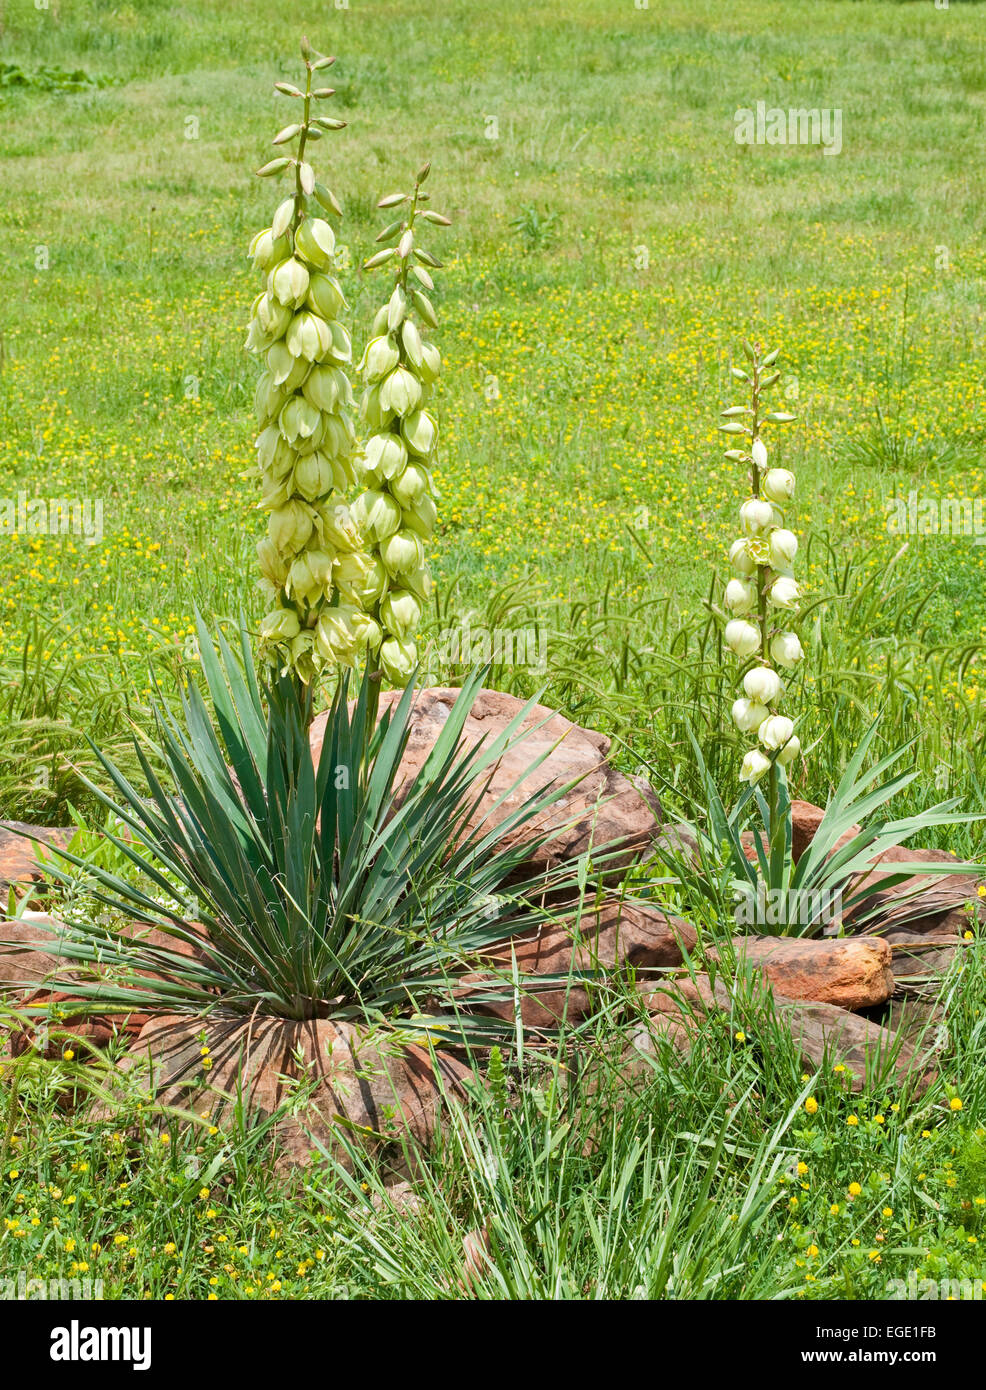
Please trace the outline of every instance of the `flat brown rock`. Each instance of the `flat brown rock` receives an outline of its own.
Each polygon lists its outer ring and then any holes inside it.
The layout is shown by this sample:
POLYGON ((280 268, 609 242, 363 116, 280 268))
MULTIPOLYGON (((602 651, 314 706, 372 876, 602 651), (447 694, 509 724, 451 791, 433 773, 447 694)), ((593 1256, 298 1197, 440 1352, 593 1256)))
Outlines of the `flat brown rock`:
MULTIPOLYGON (((904 883, 876 892, 845 916, 847 929, 864 914, 879 909, 879 918, 861 928, 864 933, 883 932, 890 928, 904 928, 913 932, 940 932, 953 930, 957 937, 968 926, 967 905, 971 903, 973 912, 978 914, 977 880, 972 874, 917 874, 904 883), (895 899, 913 885, 921 885, 919 894, 895 906, 895 899)), ((846 888, 847 898, 862 888, 877 885, 899 871, 899 865, 909 863, 960 863, 957 857, 945 851, 904 846, 893 846, 882 854, 870 874, 856 876, 846 888)))
POLYGON ((159 1016, 148 1023, 118 1069, 149 1071, 157 1104, 227 1118, 241 1086, 243 1101, 255 1117, 270 1116, 300 1086, 315 1085, 309 1100, 298 1097, 298 1106, 275 1123, 281 1164, 302 1164, 318 1153, 310 1134, 343 1164, 350 1165, 341 1134, 376 1152, 392 1173, 406 1177, 415 1166, 402 1150, 402 1139, 413 1149, 427 1147, 435 1135, 445 1094, 461 1101, 469 1071, 461 1062, 440 1052, 434 1065, 428 1051, 417 1046, 389 1051, 363 1041, 354 1025, 323 1020, 293 1021, 267 1017, 159 1016), (202 1045, 208 1046, 213 1066, 203 1070, 202 1045))
POLYGON ((732 939, 738 964, 744 961, 763 972, 774 991, 789 998, 832 1004, 847 1010, 861 1010, 882 1004, 890 998, 894 988, 891 947, 879 937, 833 939, 780 937, 740 937, 732 939))
POLYGON ((828 1004, 789 1000, 775 994, 775 1007, 801 1049, 804 1065, 818 1068, 840 1062, 849 1069, 851 1090, 860 1092, 868 1081, 873 1086, 881 1084, 911 1085, 918 1094, 925 1091, 933 1078, 931 1071, 924 1070, 925 1062, 917 1060, 912 1046, 896 1033, 874 1022, 828 1004))
POLYGON ((45 949, 49 944, 55 943, 61 926, 54 918, 42 913, 29 912, 18 918, 0 921, 0 941, 7 944, 0 944, 0 998, 14 993, 32 992, 42 985, 50 975, 64 967, 66 963, 45 949))
POLYGON ((15 821, 0 821, 0 893, 5 895, 10 886, 38 881, 42 877, 37 858, 37 844, 16 831, 21 830, 29 832, 48 845, 66 848, 74 833, 73 828, 37 826, 15 821))
MULTIPOLYGON (((628 863, 650 848, 660 820, 656 798, 648 798, 624 776, 606 763, 610 741, 598 732, 580 728, 556 712, 535 705, 495 767, 483 776, 490 779, 470 827, 474 827, 508 789, 515 788, 484 824, 488 827, 501 822, 528 798, 550 784, 558 787, 582 776, 580 784, 543 814, 507 836, 501 848, 511 848, 554 827, 563 827, 557 837, 533 853, 529 862, 536 867, 558 864, 589 849, 619 842, 624 851, 620 862, 628 863), (542 753, 548 756, 531 772, 531 765, 542 753), (535 731, 521 738, 524 730, 535 731)), ((461 692, 451 687, 419 690, 414 698, 410 735, 397 784, 398 790, 408 785, 424 763, 461 692)), ((465 724, 460 747, 464 750, 485 737, 487 745, 517 716, 526 702, 498 691, 480 690, 465 724)), ((315 761, 320 756, 327 715, 322 714, 314 720, 310 734, 315 761)), ((394 691, 381 695, 381 712, 399 702, 402 692, 394 691)))
MULTIPOLYGON (((777 1020, 787 1027, 800 1050, 802 1065, 813 1068, 843 1063, 852 1091, 861 1091, 868 1080, 872 1084, 912 1085, 919 1094, 925 1090, 933 1077, 923 1058, 917 1060, 912 1047, 895 1033, 870 1020, 831 1004, 791 999, 773 991, 773 1006, 777 1020)), ((665 984, 645 998, 650 1014, 678 1019, 681 1026, 673 1035, 677 1045, 687 1046, 699 1020, 719 1013, 730 1020, 730 1026, 743 1022, 754 1037, 756 1029, 755 1010, 749 1023, 745 1017, 751 1013, 748 1000, 732 997, 725 983, 718 978, 713 986, 706 975, 665 984)))
POLYGON ((576 979, 544 981, 541 977, 571 976, 572 972, 604 971, 609 974, 632 970, 638 972, 680 966, 697 941, 692 925, 649 905, 611 899, 577 919, 561 917, 532 932, 522 932, 483 952, 482 960, 497 968, 498 976, 478 973, 465 977, 461 998, 478 1012, 512 1021, 516 1017, 510 977, 514 955, 520 980, 521 1019, 526 1027, 551 1029, 563 1021, 572 1022, 587 1018, 593 1010, 593 985, 576 979), (494 996, 507 994, 510 998, 483 998, 484 992, 494 996))
MULTIPOLYGON (((792 858, 796 864, 814 838, 824 816, 824 809, 812 803, 794 799, 791 803, 792 827, 792 858)), ((840 848, 861 829, 857 824, 849 828, 835 843, 831 853, 840 848)))

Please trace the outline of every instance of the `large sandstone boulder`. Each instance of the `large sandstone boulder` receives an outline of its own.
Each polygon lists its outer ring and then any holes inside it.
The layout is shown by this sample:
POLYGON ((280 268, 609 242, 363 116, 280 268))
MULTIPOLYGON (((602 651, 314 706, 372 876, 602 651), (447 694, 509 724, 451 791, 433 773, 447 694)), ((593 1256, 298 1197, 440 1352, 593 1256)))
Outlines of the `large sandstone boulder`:
POLYGON ((891 947, 879 937, 831 939, 765 936, 733 938, 737 966, 747 965, 762 972, 773 990, 787 998, 831 1004, 852 1012, 881 1005, 891 997, 894 987, 891 947))
POLYGON ((610 977, 631 970, 640 974, 682 965, 685 955, 696 947, 696 933, 691 925, 650 905, 613 898, 587 908, 580 916, 561 916, 532 931, 518 933, 483 952, 482 962, 496 967, 496 973, 477 972, 464 978, 461 994, 464 1004, 474 1011, 514 1022, 517 1013, 511 977, 515 958, 518 977, 521 1020, 527 1028, 548 1029, 585 1019, 593 1012, 593 982, 578 977, 583 974, 601 972, 610 977))
MULTIPOLYGON (((847 1068, 845 1075, 853 1092, 861 1091, 867 1084, 911 1085, 918 1094, 927 1089, 934 1076, 925 1056, 917 1057, 912 1046, 894 1032, 835 1005, 788 998, 774 991, 771 1000, 776 1020, 790 1031, 807 1069, 842 1064, 847 1068)), ((639 1072, 642 1057, 657 1051, 661 1037, 670 1039, 679 1050, 687 1053, 704 1018, 717 1017, 732 1026, 742 1023, 755 1028, 756 1016, 747 1022, 751 1001, 735 995, 721 978, 713 985, 707 976, 698 976, 663 985, 646 997, 647 1008, 656 1022, 654 1029, 637 1029, 626 1058, 631 1074, 639 1072)))
MULTIPOLYGON (((588 849, 619 842, 623 850, 621 863, 628 863, 650 848, 659 824, 660 808, 652 792, 648 799, 629 779, 606 763, 611 741, 599 733, 581 728, 557 713, 536 705, 521 725, 517 735, 494 768, 483 777, 489 781, 469 828, 473 827, 516 782, 517 786, 493 813, 486 825, 499 824, 528 798, 548 785, 561 786, 581 776, 578 786, 545 813, 507 836, 502 848, 511 848, 552 828, 563 827, 557 837, 531 854, 532 867, 547 867, 577 856, 588 849), (544 752, 547 758, 531 772, 531 764, 544 752)), ((460 692, 452 687, 419 690, 414 699, 410 736, 397 785, 404 788, 424 764, 460 692)), ((472 747, 483 737, 489 744, 522 709, 525 702, 498 691, 481 690, 464 725, 461 748, 472 747)), ((327 715, 317 716, 310 733, 316 763, 320 757, 327 715)), ((396 704, 403 693, 398 691, 381 695, 381 711, 396 704)))
POLYGON ((435 1061, 426 1049, 415 1046, 390 1050, 366 1040, 353 1025, 325 1020, 293 1021, 270 1017, 202 1017, 170 1015, 148 1021, 118 1070, 137 1073, 154 1091, 156 1104, 213 1116, 217 1124, 228 1115, 239 1093, 254 1118, 269 1117, 294 1096, 295 1104, 274 1124, 281 1164, 301 1165, 317 1154, 311 1135, 344 1164, 350 1164, 342 1136, 374 1152, 393 1175, 406 1176, 415 1169, 414 1150, 428 1147, 435 1135, 445 1099, 464 1100, 470 1071, 457 1059, 438 1051, 435 1061), (207 1047, 211 1066, 203 1067, 203 1046, 207 1047))

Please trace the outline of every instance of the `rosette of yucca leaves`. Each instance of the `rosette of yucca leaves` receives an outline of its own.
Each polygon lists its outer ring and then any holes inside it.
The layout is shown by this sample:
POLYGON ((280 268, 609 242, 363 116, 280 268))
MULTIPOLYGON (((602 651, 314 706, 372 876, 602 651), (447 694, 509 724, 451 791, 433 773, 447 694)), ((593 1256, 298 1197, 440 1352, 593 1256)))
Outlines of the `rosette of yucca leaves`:
MULTIPOLYGON (((371 680, 364 678, 354 700, 344 677, 329 710, 321 756, 313 758, 301 699, 292 680, 282 677, 266 698, 243 633, 238 657, 220 634, 217 651, 200 622, 199 641, 209 700, 191 683, 182 694, 180 714, 155 705, 156 736, 150 748, 134 745, 149 791, 141 793, 107 756, 100 759, 114 794, 89 786, 129 832, 108 837, 135 871, 125 875, 94 866, 69 851, 59 851, 49 873, 66 884, 82 869, 97 900, 126 919, 157 927, 174 940, 174 948, 150 944, 102 922, 65 923, 55 950, 73 975, 63 986, 101 1009, 195 1011, 210 1007, 291 1018, 325 1017, 385 1021, 402 1014, 451 1006, 454 971, 484 947, 545 918, 532 902, 546 887, 545 873, 526 884, 522 864, 554 831, 523 838, 515 834, 572 790, 564 784, 523 796, 509 809, 516 787, 480 807, 486 776, 519 734, 536 701, 530 700, 498 735, 463 752, 458 743, 484 672, 469 677, 425 763, 406 786, 397 783, 408 734, 413 684, 367 738, 371 680), (88 965, 106 975, 88 982, 76 972, 88 965)), ((564 887, 571 869, 555 874, 554 890, 564 887)))
POLYGON ((795 864, 793 857, 791 808, 784 779, 779 779, 777 808, 773 810, 758 784, 745 786, 732 810, 728 810, 693 736, 692 742, 704 790, 703 812, 687 825, 687 838, 695 847, 685 853, 659 851, 659 857, 674 871, 688 896, 705 898, 734 928, 733 915, 757 933, 796 936, 880 931, 881 925, 900 927, 929 913, 929 878, 954 875, 969 877, 969 900, 975 899, 975 882, 985 873, 982 865, 953 861, 923 860, 918 847, 912 860, 881 865, 880 858, 888 849, 904 845, 936 827, 967 824, 986 816, 960 811, 960 798, 940 802, 915 815, 894 817, 888 804, 919 776, 917 769, 900 767, 913 744, 894 749, 864 770, 879 728, 875 720, 860 740, 829 800, 814 836, 795 864), (745 852, 744 831, 752 836, 754 856, 745 852), (757 905, 767 901, 773 910, 765 916, 757 905))
POLYGON ((315 178, 307 146, 347 123, 315 112, 334 89, 312 85, 316 75, 335 61, 313 52, 306 40, 302 46, 306 75, 305 90, 281 81, 276 89, 300 107, 296 118, 276 135, 273 143, 293 150, 270 161, 258 173, 265 177, 290 176, 295 188, 276 207, 271 226, 256 234, 249 248, 255 268, 264 273, 264 288, 253 303, 247 346, 265 360, 254 398, 258 423, 257 453, 262 492, 260 505, 268 514, 267 534, 258 547, 263 587, 272 606, 261 623, 261 651, 270 661, 305 685, 325 666, 354 665, 371 629, 358 600, 370 572, 360 536, 344 500, 353 485, 354 402, 347 368, 351 361, 351 339, 339 316, 346 303, 335 266, 335 234, 325 214, 341 212, 335 195, 315 178))
POLYGON ((449 219, 427 206, 429 195, 422 187, 431 168, 427 163, 419 172, 411 192, 384 196, 378 206, 398 214, 375 238, 385 246, 365 262, 365 268, 387 265, 393 269, 393 291, 376 315, 360 368, 365 385, 360 404, 360 418, 367 435, 356 464, 364 488, 352 508, 363 533, 372 568, 362 598, 374 624, 369 643, 371 656, 391 683, 403 686, 418 662, 414 637, 431 584, 425 558, 425 544, 433 535, 437 515, 432 474, 439 430, 428 400, 442 364, 438 348, 423 335, 438 325, 434 308, 426 292, 435 288, 429 271, 442 263, 420 243, 421 226, 449 226, 449 219))

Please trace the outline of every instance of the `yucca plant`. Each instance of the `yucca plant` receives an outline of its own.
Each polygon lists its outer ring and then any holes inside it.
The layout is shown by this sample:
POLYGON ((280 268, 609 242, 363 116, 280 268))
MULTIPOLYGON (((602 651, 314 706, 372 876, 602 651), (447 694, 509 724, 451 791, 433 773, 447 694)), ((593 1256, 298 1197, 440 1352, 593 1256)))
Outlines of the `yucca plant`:
MULTIPOLYGON (((336 196, 315 179, 307 146, 346 123, 313 112, 333 91, 312 84, 333 61, 302 41, 306 85, 275 84, 301 114, 273 142, 291 148, 258 171, 264 177, 287 174, 294 186, 250 248, 267 286, 254 302, 248 346, 265 357, 257 395, 259 465, 269 532, 259 546, 264 594, 275 605, 260 624, 259 672, 242 622, 238 656, 220 631, 217 646, 200 619, 197 632, 206 692, 189 679, 176 712, 159 700, 153 707, 154 737, 134 744, 147 792, 139 789, 110 757, 98 755, 112 793, 84 782, 126 829, 106 836, 130 867, 125 873, 65 851, 50 872, 66 885, 82 871, 97 901, 128 920, 162 929, 169 944, 152 944, 103 920, 67 922, 56 953, 86 979, 59 982, 94 1010, 179 1009, 388 1022, 427 1009, 432 1021, 453 998, 453 973, 484 947, 546 915, 530 906, 523 866, 551 833, 531 826, 575 784, 493 796, 488 779, 535 706, 532 699, 495 737, 461 750, 462 731, 485 672, 471 673, 422 768, 408 780, 401 767, 412 724, 414 648, 402 645, 398 663, 389 659, 398 636, 408 636, 412 591, 424 593, 422 535, 433 528, 429 473, 437 422, 419 406, 438 371, 438 355, 409 317, 412 305, 426 330, 436 319, 424 292, 435 257, 416 244, 415 221, 448 224, 424 205, 425 165, 411 194, 383 200, 386 206, 409 203, 376 259, 395 260, 396 284, 373 341, 364 415, 385 455, 377 497, 393 525, 357 525, 343 498, 354 483, 349 334, 337 317, 346 304, 336 275, 334 232, 318 211, 341 214, 336 196), (331 698, 318 761, 309 734, 322 680, 331 698), (381 675, 406 688, 399 701, 376 720, 381 675), (364 678, 355 690, 350 669, 367 650, 364 678), (389 361, 379 381, 373 347, 382 344, 389 361), (365 592, 373 569, 384 575, 376 595, 365 592)), ((563 871, 539 875, 529 892, 563 888, 563 871)), ((544 760, 545 752, 525 769, 519 784, 544 760)))
POLYGON ((115 1009, 227 1010, 292 1018, 385 1019, 451 999, 452 973, 483 947, 539 919, 531 896, 545 887, 545 874, 526 884, 522 865, 552 831, 517 840, 515 833, 571 790, 572 783, 530 794, 497 819, 516 787, 482 802, 490 771, 519 732, 534 703, 532 699, 494 739, 460 750, 461 733, 484 672, 469 677, 425 763, 406 786, 398 783, 414 692, 412 684, 368 737, 369 676, 350 702, 348 679, 342 679, 329 711, 320 758, 314 758, 296 685, 286 674, 264 691, 241 628, 239 657, 220 633, 217 650, 200 620, 199 640, 210 705, 193 682, 182 692, 180 715, 155 704, 156 738, 149 748, 135 739, 135 751, 150 791, 143 795, 106 755, 99 759, 116 795, 88 786, 129 832, 108 837, 137 874, 114 873, 65 850, 50 871, 65 884, 82 868, 99 903, 128 919, 160 928, 175 946, 151 945, 101 920, 68 924, 55 952, 73 967, 107 968, 109 978, 70 983, 72 994, 115 1009), (167 786, 153 768, 167 768, 167 786))
POLYGON ((959 811, 960 798, 945 800, 916 815, 894 818, 883 809, 920 774, 913 768, 892 773, 913 745, 897 748, 863 771, 878 728, 874 721, 860 741, 826 807, 816 833, 796 864, 793 859, 791 806, 785 782, 779 781, 777 808, 773 810, 756 783, 745 787, 732 810, 728 810, 694 738, 693 747, 704 785, 705 823, 689 824, 680 848, 658 851, 663 864, 674 872, 685 896, 704 898, 734 928, 775 935, 810 936, 872 930, 890 919, 895 927, 928 913, 927 876, 962 874, 970 877, 970 897, 974 895, 973 882, 986 871, 980 864, 920 860, 920 849, 914 861, 896 862, 870 883, 865 882, 886 850, 905 844, 934 827, 961 824, 985 818, 959 811), (749 833, 752 853, 744 848, 743 833, 749 833))

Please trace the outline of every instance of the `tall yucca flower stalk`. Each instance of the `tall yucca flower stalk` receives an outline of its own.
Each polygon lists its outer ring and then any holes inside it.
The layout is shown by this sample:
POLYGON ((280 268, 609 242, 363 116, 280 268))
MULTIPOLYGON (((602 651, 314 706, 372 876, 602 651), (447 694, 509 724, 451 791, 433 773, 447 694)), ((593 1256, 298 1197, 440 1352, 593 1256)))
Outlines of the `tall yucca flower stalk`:
POLYGON ((442 263, 418 243, 419 223, 448 226, 450 220, 424 205, 430 196, 422 187, 431 167, 427 164, 419 171, 412 192, 387 195, 378 207, 403 210, 375 239, 386 246, 367 260, 364 269, 391 264, 394 275, 393 291, 374 319, 373 334, 359 365, 365 385, 360 404, 360 419, 368 435, 357 466, 364 489, 354 503, 353 514, 361 528, 373 567, 362 600, 374 623, 370 639, 370 661, 392 685, 404 686, 418 662, 414 638, 431 585, 425 558, 425 543, 433 534, 437 517, 432 473, 438 437, 437 421, 427 405, 442 364, 437 346, 423 339, 421 329, 437 328, 437 316, 425 291, 435 288, 429 271, 442 263))
POLYGON ((257 172, 263 177, 290 174, 295 190, 279 203, 270 226, 256 234, 249 249, 255 267, 265 275, 265 288, 253 303, 247 347, 264 358, 265 368, 257 384, 255 402, 260 429, 257 452, 262 491, 260 505, 269 515, 267 534, 258 546, 263 588, 274 606, 261 623, 261 656, 296 682, 306 710, 311 711, 310 682, 325 665, 354 665, 371 628, 358 599, 371 569, 344 497, 355 483, 353 457, 356 436, 350 410, 355 404, 346 368, 351 361, 351 339, 338 317, 346 302, 336 273, 334 232, 319 210, 340 215, 337 197, 317 180, 307 156, 308 145, 347 124, 341 120, 313 114, 313 105, 332 97, 333 88, 313 88, 313 77, 335 60, 315 53, 304 39, 305 89, 283 81, 275 84, 278 91, 301 106, 300 118, 281 129, 272 143, 296 147, 294 155, 277 157, 257 172))
POLYGON ((765 426, 792 422, 795 416, 785 411, 764 411, 762 396, 780 377, 774 367, 781 350, 762 352, 760 344, 743 343, 750 370, 732 367, 732 376, 750 387, 750 405, 731 406, 721 413, 726 422, 718 427, 724 434, 745 436, 749 447, 728 449, 725 457, 749 466, 751 495, 739 506, 742 535, 733 542, 729 554, 733 575, 725 589, 725 604, 733 616, 725 628, 725 642, 744 665, 743 694, 732 706, 732 718, 741 732, 757 736, 759 746, 746 752, 739 778, 751 785, 768 775, 771 816, 776 820, 778 765, 785 766, 797 757, 801 749, 791 718, 776 712, 786 687, 778 668, 788 673, 798 666, 804 655, 799 637, 789 627, 799 608, 800 589, 792 573, 798 546, 797 538, 786 525, 784 510, 794 496, 795 477, 788 469, 769 467, 768 452, 762 434, 765 426))

